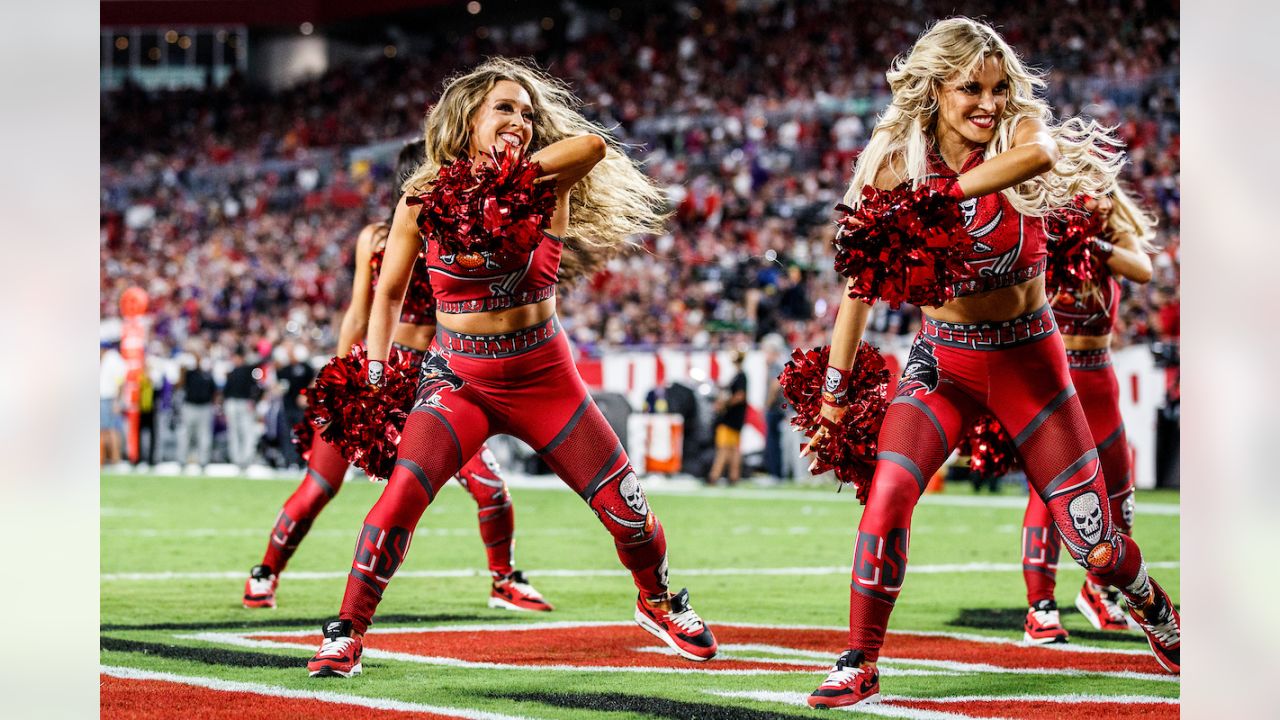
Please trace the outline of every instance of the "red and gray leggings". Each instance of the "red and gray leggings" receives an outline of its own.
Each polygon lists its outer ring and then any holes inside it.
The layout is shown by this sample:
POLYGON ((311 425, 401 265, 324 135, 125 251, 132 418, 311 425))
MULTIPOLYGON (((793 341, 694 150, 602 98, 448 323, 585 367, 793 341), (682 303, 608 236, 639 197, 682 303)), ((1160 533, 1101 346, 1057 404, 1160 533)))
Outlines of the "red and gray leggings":
MULTIPOLYGON (((277 574, 282 572, 316 518, 342 487, 343 479, 350 464, 333 445, 323 440, 317 432, 308 456, 306 475, 279 512, 261 564, 277 574)), ((514 533, 514 511, 498 463, 487 446, 483 445, 456 474, 457 479, 476 501, 480 534, 486 549, 490 573, 496 578, 513 573, 514 533)), ((398 344, 398 349, 406 352, 413 365, 419 366, 426 354, 398 344)))
POLYGON ((1068 371, 1065 351, 1048 307, 1005 322, 969 324, 943 323, 927 318, 911 349, 898 389, 879 434, 879 455, 870 492, 855 541, 850 599, 850 648, 863 650, 868 660, 877 659, 892 608, 902 588, 908 556, 912 512, 926 484, 948 456, 971 419, 978 413, 990 412, 1013 434, 1030 483, 1045 503, 1071 556, 1101 579, 1137 599, 1146 599, 1150 587, 1139 547, 1114 525, 1098 451, 1068 371))
POLYGON ((383 493, 365 518, 339 616, 352 621, 354 632, 365 632, 393 574, 403 561, 420 518, 440 489, 492 434, 511 434, 536 450, 558 476, 585 501, 612 536, 619 557, 642 593, 658 596, 667 590, 666 544, 663 529, 651 509, 621 443, 590 396, 577 371, 567 342, 555 317, 541 324, 503 335, 467 335, 440 328, 424 363, 416 402, 403 431, 396 464, 383 493))
MULTIPOLYGON (((1089 425, 1106 483, 1110 513, 1117 531, 1126 535, 1131 535, 1134 510, 1134 484, 1131 471, 1129 450, 1119 406, 1119 387, 1107 349, 1066 352, 1072 383, 1075 387, 1089 425)), ((1048 508, 1037 493, 1031 493, 1024 517, 1022 537, 1022 564, 1029 605, 1054 597, 1060 541, 1048 508)), ((1096 584, 1105 585, 1104 580, 1091 570, 1090 579, 1096 584)))

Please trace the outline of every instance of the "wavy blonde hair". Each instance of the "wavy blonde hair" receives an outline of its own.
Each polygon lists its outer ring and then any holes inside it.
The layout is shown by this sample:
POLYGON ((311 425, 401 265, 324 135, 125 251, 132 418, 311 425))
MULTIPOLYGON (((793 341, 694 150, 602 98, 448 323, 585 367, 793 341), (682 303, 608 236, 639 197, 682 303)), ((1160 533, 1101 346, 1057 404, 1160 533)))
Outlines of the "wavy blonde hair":
POLYGON ((940 92, 944 83, 954 78, 969 78, 989 56, 998 58, 1009 84, 1007 104, 994 136, 984 150, 984 160, 1011 148, 1018 123, 1030 117, 1044 122, 1058 145, 1059 159, 1052 170, 1002 192, 1016 210, 1027 216, 1044 216, 1065 205, 1081 192, 1100 197, 1112 191, 1125 158, 1121 144, 1108 129, 1095 121, 1072 117, 1055 126, 1048 104, 1035 94, 1046 85, 1040 73, 1023 65, 1016 53, 990 26, 961 16, 937 21, 919 37, 908 55, 896 58, 886 77, 894 98, 878 120, 870 141, 857 160, 845 203, 857 207, 863 186, 873 185, 879 171, 887 166, 899 174, 898 182, 910 179, 917 186, 928 173, 928 156, 938 117, 940 92))
POLYGON ((1110 196, 1113 204, 1112 210, 1108 219, 1107 232, 1114 234, 1130 234, 1136 237, 1141 251, 1153 255, 1160 250, 1155 243, 1157 219, 1154 215, 1141 207, 1121 182, 1117 183, 1110 196))
POLYGON ((468 155, 472 118, 496 83, 503 80, 515 82, 528 92, 533 108, 533 137, 528 151, 532 153, 559 140, 591 133, 601 136, 609 146, 605 156, 570 192, 570 224, 564 239, 566 251, 562 260, 561 279, 571 279, 591 273, 628 245, 634 245, 633 236, 664 233, 666 197, 623 151, 623 146, 603 127, 586 119, 578 110, 583 105, 564 82, 544 72, 531 61, 495 57, 446 81, 439 101, 427 114, 424 126, 427 158, 403 184, 404 192, 423 192, 435 178, 441 166, 468 155))

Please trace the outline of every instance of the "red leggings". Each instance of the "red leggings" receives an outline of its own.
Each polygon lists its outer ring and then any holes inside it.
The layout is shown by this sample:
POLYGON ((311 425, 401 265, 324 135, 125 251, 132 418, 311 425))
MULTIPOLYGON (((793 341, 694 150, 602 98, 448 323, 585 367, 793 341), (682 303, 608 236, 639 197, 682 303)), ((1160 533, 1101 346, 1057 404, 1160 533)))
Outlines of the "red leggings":
POLYGON ((576 369, 567 340, 554 317, 545 323, 504 335, 463 335, 440 328, 424 366, 416 402, 404 429, 396 465, 381 496, 368 513, 359 538, 339 617, 353 621, 354 632, 365 632, 390 579, 404 559, 418 521, 438 490, 491 434, 508 433, 534 447, 554 472, 584 500, 614 538, 616 550, 641 592, 654 596, 667 592, 666 542, 662 527, 655 517, 619 440, 591 398, 576 369))
MULTIPOLYGON (((1119 386, 1106 349, 1083 351, 1066 351, 1071 380, 1076 388, 1096 447, 1106 484, 1111 516, 1117 531, 1131 535, 1134 511, 1134 485, 1131 472, 1129 450, 1119 406, 1119 386)), ((1022 545, 1022 562, 1029 606, 1054 596, 1060 542, 1048 508, 1038 494, 1030 493, 1023 524, 1022 545)), ((1090 579, 1096 584, 1105 584, 1096 572, 1090 571, 1090 579)))
MULTIPOLYGON (((334 446, 320 438, 317 432, 308 457, 306 476, 279 512, 261 563, 276 574, 280 574, 320 513, 341 488, 349 463, 334 446)), ((499 467, 487 446, 483 446, 457 474, 458 480, 476 500, 481 538, 485 544, 490 571, 496 578, 513 572, 514 532, 514 513, 499 467)))
POLYGON ((1013 435, 1030 482, 1045 501, 1073 558, 1128 594, 1144 600, 1150 589, 1139 547, 1113 527, 1099 458, 1080 403, 1070 379, 1064 349, 1048 307, 1010 321, 962 325, 926 320, 910 351, 904 373, 879 435, 879 455, 869 495, 855 541, 850 599, 850 649, 862 649, 869 661, 877 659, 892 608, 902 588, 908 556, 911 516, 927 481, 942 464, 975 413, 991 412, 1013 435))

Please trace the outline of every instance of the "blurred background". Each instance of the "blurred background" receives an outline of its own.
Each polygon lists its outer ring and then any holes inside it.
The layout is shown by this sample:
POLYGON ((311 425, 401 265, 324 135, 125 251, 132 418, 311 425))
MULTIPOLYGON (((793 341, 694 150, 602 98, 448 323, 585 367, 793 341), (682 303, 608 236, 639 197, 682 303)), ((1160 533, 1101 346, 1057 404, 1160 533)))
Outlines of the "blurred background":
MULTIPOLYGON (((296 3, 106 0, 100 6, 101 187, 100 240, 101 462, 114 467, 155 467, 185 461, 207 472, 290 472, 300 461, 288 442, 288 426, 301 415, 298 392, 331 355, 351 282, 356 232, 386 215, 388 175, 401 144, 416 135, 445 78, 491 55, 529 56, 569 83, 586 105, 584 114, 613 130, 666 193, 673 213, 666 235, 644 239, 644 252, 618 259, 597 275, 560 290, 559 315, 577 350, 580 370, 642 471, 704 478, 711 464, 713 424, 741 352, 748 404, 742 440, 746 476, 769 482, 806 479, 772 381, 792 349, 826 344, 840 292, 829 245, 834 205, 845 190, 853 161, 888 98, 883 72, 931 20, 960 12, 992 22, 1027 60, 1047 71, 1048 97, 1059 116, 1083 113, 1115 127, 1131 153, 1126 179, 1160 222, 1154 280, 1146 287, 1124 283, 1114 358, 1140 487, 1178 486, 1180 217, 1179 25, 1177 3, 1100 0, 953 3, 931 0, 867 3, 823 1, 658 2, 323 0, 296 3), (250 400, 254 451, 248 460, 230 457, 226 400, 250 400), (146 368, 139 383, 126 383, 127 357, 146 368)), ((919 321, 918 310, 880 306, 867 338, 901 360, 919 321)), ((542 471, 524 446, 512 440, 497 449, 509 468, 530 473, 542 471)))

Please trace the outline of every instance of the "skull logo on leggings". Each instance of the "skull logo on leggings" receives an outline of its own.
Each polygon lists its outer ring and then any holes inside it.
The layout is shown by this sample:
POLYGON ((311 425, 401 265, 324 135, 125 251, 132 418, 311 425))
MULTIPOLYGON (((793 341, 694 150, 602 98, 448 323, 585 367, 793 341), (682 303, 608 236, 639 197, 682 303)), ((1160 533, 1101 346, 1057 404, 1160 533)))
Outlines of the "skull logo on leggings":
POLYGON ((1101 540, 1103 525, 1103 513, 1100 500, 1097 494, 1091 491, 1082 494, 1072 499, 1068 507, 1072 520, 1073 525, 1082 538, 1090 544, 1096 544, 1101 540))
POLYGON ((636 474, 632 471, 621 480, 619 487, 619 491, 629 508, 639 516, 646 517, 649 511, 645 494, 636 474))

